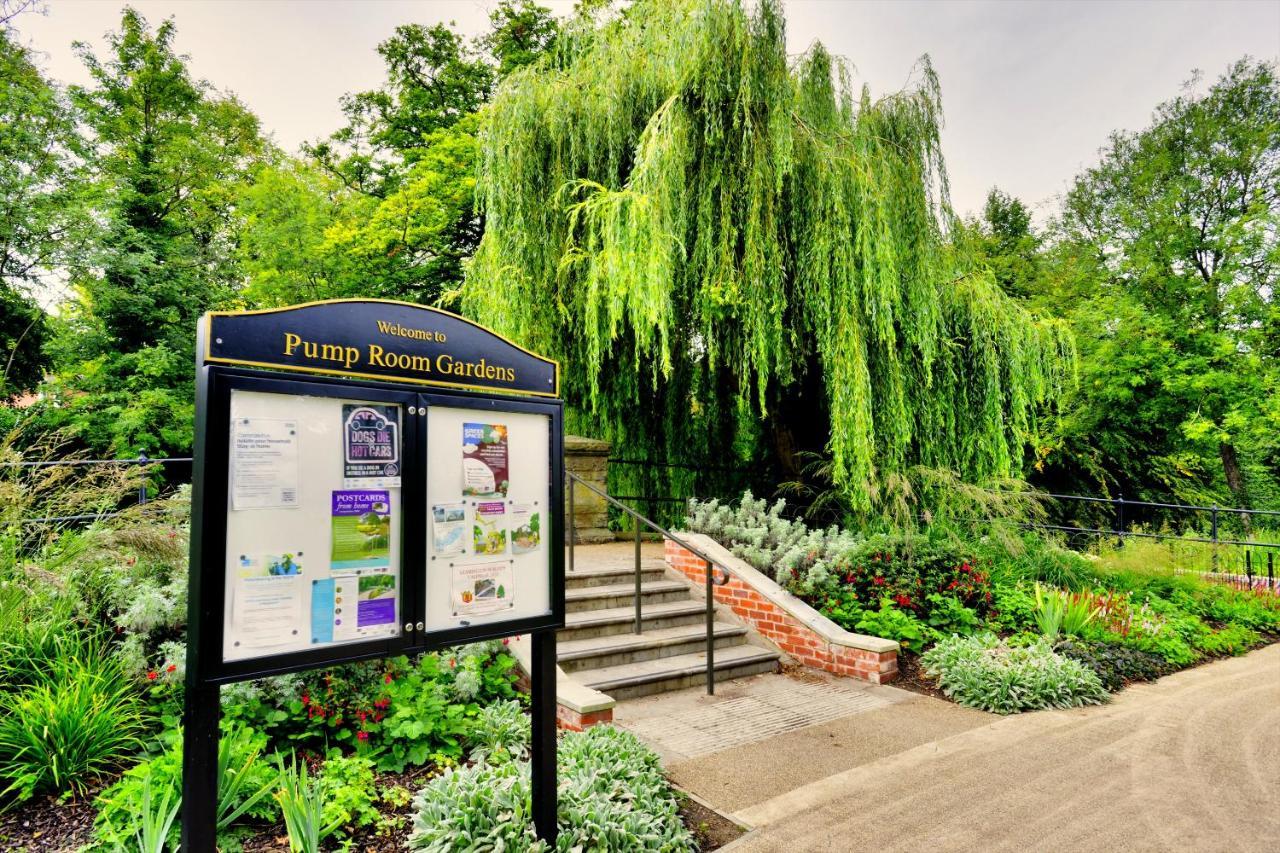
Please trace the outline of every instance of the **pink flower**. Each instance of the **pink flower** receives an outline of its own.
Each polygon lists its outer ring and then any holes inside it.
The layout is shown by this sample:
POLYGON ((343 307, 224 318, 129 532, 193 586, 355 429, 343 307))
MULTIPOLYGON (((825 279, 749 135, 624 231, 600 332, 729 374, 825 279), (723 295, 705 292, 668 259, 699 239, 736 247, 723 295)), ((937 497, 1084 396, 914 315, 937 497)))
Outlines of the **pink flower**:
POLYGON ((358 731, 357 736, 358 740, 363 742, 368 740, 368 733, 365 731, 358 731))

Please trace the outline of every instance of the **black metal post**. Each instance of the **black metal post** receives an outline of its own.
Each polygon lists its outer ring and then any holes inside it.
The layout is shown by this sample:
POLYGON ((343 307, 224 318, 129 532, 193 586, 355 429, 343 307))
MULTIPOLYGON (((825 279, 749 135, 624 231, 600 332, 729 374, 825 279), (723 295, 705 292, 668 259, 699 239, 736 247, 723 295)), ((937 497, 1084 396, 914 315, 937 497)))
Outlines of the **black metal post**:
POLYGON ((1273 552, 1269 551, 1267 557, 1267 567, 1268 587, 1270 591, 1274 592, 1276 589, 1275 578, 1274 580, 1273 552))
POLYGON ((1212 549, 1212 570, 1216 573, 1218 570, 1219 564, 1218 541, 1219 537, 1218 528, 1218 508, 1215 503, 1211 509, 1211 528, 1212 532, 1211 536, 1213 544, 1212 549))
MULTIPOLYGON (((147 480, 144 473, 144 478, 138 490, 138 500, 139 504, 145 505, 147 501, 147 493, 148 489, 147 480)), ((140 466, 145 466, 148 460, 146 453, 140 453, 138 457, 138 462, 140 466)))
POLYGON ((706 610, 705 614, 706 628, 706 658, 707 666, 706 675, 707 695, 714 695, 715 685, 714 662, 714 648, 715 644, 714 627, 714 600, 713 567, 710 561, 705 561, 706 575, 706 610))
POLYGON ((1121 494, 1113 504, 1116 508, 1116 529, 1118 533, 1117 544, 1123 544, 1125 518, 1124 517, 1124 500, 1121 494))
POLYGON ((534 631, 531 635, 531 778, 533 819, 537 836, 555 849, 558 830, 557 826, 556 687, 556 638, 554 630, 534 631))
POLYGON ((641 565, 641 538, 642 526, 638 518, 633 518, 635 528, 634 557, 634 634, 642 634, 642 606, 641 602, 642 588, 641 565))
POLYGON ((575 502, 574 495, 576 487, 572 473, 567 476, 568 496, 568 522, 567 527, 568 537, 568 572, 574 572, 574 547, 576 539, 575 510, 575 502))
POLYGON ((184 700, 182 813, 181 849, 185 853, 216 853, 217 804, 218 794, 219 689, 217 685, 197 685, 193 676, 189 674, 184 700))
POLYGON ((1251 557, 1251 552, 1247 548, 1245 552, 1246 576, 1249 590, 1253 590, 1253 571, 1251 557))

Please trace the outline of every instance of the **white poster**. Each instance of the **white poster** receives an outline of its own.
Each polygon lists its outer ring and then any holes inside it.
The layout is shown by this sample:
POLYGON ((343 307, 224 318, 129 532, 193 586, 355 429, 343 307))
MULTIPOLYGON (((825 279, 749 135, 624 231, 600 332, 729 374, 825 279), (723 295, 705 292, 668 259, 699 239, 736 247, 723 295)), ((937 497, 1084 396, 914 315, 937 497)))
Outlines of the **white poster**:
POLYGON ((472 565, 452 565, 452 607, 454 616, 477 615, 515 608, 515 593, 512 566, 510 560, 504 560, 472 565))
POLYGON ((232 509, 293 508, 299 506, 299 467, 297 421, 251 417, 235 418, 232 423, 231 448, 232 509))
POLYGON ((234 582, 231 631, 233 646, 241 648, 260 648, 290 644, 297 641, 302 624, 302 554, 298 552, 266 555, 240 555, 238 572, 234 582))
POLYGON ((527 504, 514 504, 511 508, 510 518, 511 534, 511 545, 513 554, 524 554, 536 552, 541 546, 541 515, 533 505, 527 504))
POLYGON ((435 556, 455 556, 465 553, 465 538, 468 530, 466 522, 466 508, 464 503, 433 504, 431 517, 432 531, 432 551, 435 556))

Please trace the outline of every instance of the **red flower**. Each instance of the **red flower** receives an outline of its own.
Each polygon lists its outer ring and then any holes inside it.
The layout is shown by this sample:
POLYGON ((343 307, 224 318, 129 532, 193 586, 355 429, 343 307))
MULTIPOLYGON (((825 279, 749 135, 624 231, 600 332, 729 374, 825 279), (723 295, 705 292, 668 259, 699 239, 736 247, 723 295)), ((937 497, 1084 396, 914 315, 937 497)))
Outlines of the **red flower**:
POLYGON ((308 693, 304 692, 301 698, 304 706, 310 705, 310 698, 308 693))
POLYGON ((176 664, 171 663, 166 667, 166 672, 171 673, 176 672, 176 664))
POLYGON ((881 576, 877 576, 873 578, 873 583, 878 586, 884 585, 886 582, 885 578, 881 576))
POLYGON ((146 677, 150 680, 155 681, 158 677, 158 673, 155 671, 147 671, 146 677))
POLYGON ((455 668, 457 663, 456 658, 452 658, 449 660, 449 664, 450 668, 455 668))
POLYGON ((385 674, 384 681, 387 684, 391 684, 393 680, 391 675, 389 672, 385 674))
POLYGON ((502 640, 502 644, 506 647, 509 643, 510 639, 505 637, 502 640))
POLYGON ((365 731, 358 731, 357 736, 358 740, 363 742, 368 740, 368 733, 365 731))
POLYGON ((906 594, 900 594, 896 596, 895 600, 898 605, 905 608, 911 606, 911 599, 906 594))

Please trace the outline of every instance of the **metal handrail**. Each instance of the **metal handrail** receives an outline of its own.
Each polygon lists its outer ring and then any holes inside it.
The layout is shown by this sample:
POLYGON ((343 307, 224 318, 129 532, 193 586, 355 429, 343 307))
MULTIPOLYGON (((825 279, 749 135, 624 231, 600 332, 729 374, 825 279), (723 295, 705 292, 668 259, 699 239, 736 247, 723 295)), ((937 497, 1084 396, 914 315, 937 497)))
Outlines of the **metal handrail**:
POLYGON ((576 539, 575 518, 575 484, 579 484, 633 518, 635 523, 634 602, 634 634, 642 634, 642 626, 641 542, 642 524, 679 545, 704 561, 706 584, 706 686, 708 695, 714 695, 714 586, 726 584, 731 576, 728 568, 660 525, 610 496, 573 473, 566 471, 566 476, 569 482, 568 494, 568 532, 569 548, 568 571, 573 573, 576 539), (723 576, 715 578, 715 569, 719 569, 723 576))

